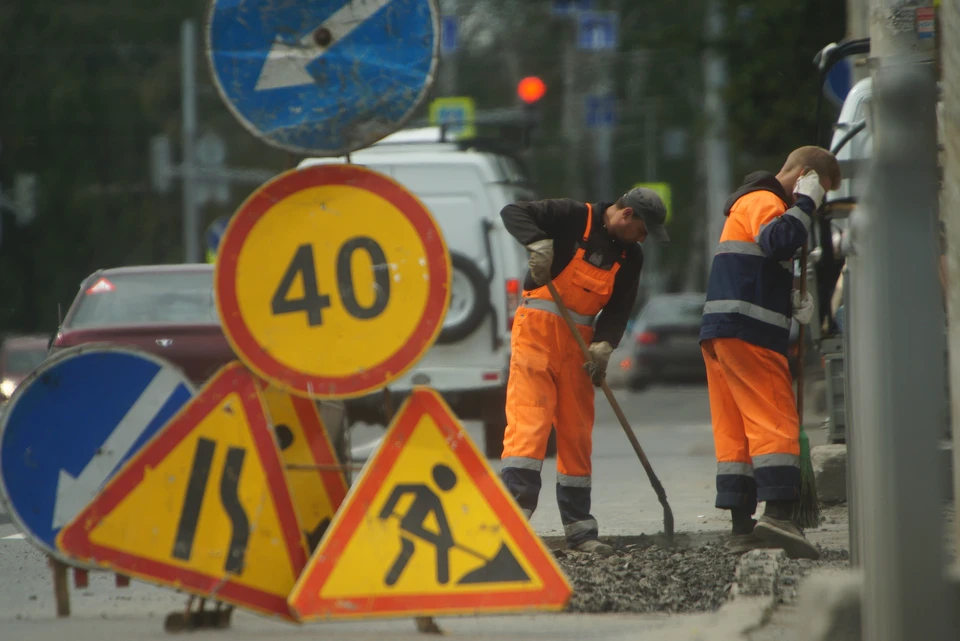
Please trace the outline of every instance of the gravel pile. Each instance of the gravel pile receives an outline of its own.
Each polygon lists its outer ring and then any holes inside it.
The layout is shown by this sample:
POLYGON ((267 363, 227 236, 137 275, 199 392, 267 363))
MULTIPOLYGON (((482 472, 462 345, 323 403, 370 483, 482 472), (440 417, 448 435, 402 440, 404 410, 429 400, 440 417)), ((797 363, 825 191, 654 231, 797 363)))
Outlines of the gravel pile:
POLYGON ((719 608, 727 599, 739 557, 724 550, 721 544, 708 543, 696 548, 666 550, 656 546, 631 545, 617 551, 616 555, 606 558, 570 551, 555 551, 561 566, 573 584, 574 594, 568 607, 569 612, 590 613, 623 612, 638 613, 666 612, 679 613, 713 611, 719 608))

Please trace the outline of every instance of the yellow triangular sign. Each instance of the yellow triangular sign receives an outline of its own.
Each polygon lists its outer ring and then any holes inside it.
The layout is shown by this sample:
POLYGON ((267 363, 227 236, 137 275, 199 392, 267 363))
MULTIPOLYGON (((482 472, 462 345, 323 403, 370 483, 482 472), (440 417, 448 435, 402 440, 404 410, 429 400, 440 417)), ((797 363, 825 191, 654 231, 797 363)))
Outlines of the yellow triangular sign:
POLYGON ((308 557, 278 449, 262 406, 257 379, 237 361, 223 367, 184 408, 111 479, 90 505, 58 534, 58 547, 71 557, 150 582, 292 620, 286 599, 308 557))
POLYGON ((565 576, 442 398, 432 390, 417 387, 402 407, 379 448, 358 479, 290 595, 291 610, 302 620, 434 615, 563 610, 573 591, 565 576))

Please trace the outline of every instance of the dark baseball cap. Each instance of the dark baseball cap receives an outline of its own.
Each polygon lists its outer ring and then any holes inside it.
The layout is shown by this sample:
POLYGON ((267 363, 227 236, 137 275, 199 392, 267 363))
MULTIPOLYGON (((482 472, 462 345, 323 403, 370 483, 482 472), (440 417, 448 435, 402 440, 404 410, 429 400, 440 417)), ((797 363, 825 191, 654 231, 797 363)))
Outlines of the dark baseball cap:
POLYGON ((664 226, 667 212, 666 205, 656 192, 648 188, 637 187, 632 189, 622 196, 620 203, 625 207, 631 208, 644 222, 649 236, 663 243, 669 242, 669 237, 664 226))

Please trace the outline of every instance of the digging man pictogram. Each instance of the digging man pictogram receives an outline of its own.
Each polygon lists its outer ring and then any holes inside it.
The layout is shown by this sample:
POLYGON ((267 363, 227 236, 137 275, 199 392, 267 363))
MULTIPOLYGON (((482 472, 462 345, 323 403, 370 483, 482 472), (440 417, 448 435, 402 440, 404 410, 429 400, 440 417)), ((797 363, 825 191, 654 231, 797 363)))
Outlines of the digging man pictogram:
MULTIPOLYGON (((528 581, 529 577, 506 546, 502 542, 498 553, 491 559, 458 543, 454 539, 440 496, 424 483, 397 484, 378 515, 382 521, 396 516, 400 522, 401 549, 385 578, 385 585, 394 586, 405 570, 415 551, 414 538, 427 542, 436 549, 436 578, 439 585, 446 585, 450 579, 449 557, 451 549, 456 548, 485 562, 483 566, 462 577, 456 584, 465 584, 528 581), (404 515, 395 514, 394 510, 402 498, 413 494, 413 501, 404 515), (437 525, 437 533, 427 529, 424 524, 432 513, 437 525)), ((456 486, 457 478, 453 470, 444 464, 436 464, 431 471, 434 484, 443 492, 448 492, 456 486)))

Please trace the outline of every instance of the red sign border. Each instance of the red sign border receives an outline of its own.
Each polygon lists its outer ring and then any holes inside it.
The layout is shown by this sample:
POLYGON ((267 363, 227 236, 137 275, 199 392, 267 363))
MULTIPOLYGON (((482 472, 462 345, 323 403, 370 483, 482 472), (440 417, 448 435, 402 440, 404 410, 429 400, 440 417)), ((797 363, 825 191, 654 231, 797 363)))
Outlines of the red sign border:
POLYGON ((510 497, 439 394, 428 388, 416 387, 405 402, 377 452, 351 490, 303 572, 289 599, 291 609, 301 621, 363 618, 368 617, 434 616, 506 612, 515 613, 564 609, 572 594, 572 589, 561 569, 543 548, 510 497), (320 598, 320 590, 329 578, 346 546, 419 423, 426 413, 433 418, 447 443, 457 445, 451 449, 541 580, 544 586, 539 590, 503 590, 498 592, 449 594, 420 594, 392 596, 357 595, 353 597, 320 598))
POLYGON ((452 265, 441 230, 427 208, 412 194, 396 181, 374 171, 354 165, 318 165, 285 172, 261 187, 244 202, 230 221, 219 246, 215 269, 216 301, 225 336, 239 358, 254 372, 290 393, 317 398, 355 398, 377 390, 408 371, 432 345, 441 331, 449 300, 452 265), (416 328, 405 344, 386 360, 361 372, 339 377, 327 377, 304 374, 280 362, 258 343, 242 318, 237 293, 237 262, 241 250, 257 222, 277 203, 301 190, 332 185, 342 185, 367 190, 387 200, 411 222, 425 248, 430 279, 426 307, 416 328))
POLYGON ((297 621, 284 598, 233 581, 141 557, 97 544, 90 540, 89 535, 142 481, 147 470, 158 466, 228 394, 238 393, 248 419, 252 437, 264 469, 267 486, 272 496, 294 576, 299 577, 308 560, 307 550, 284 474, 283 464, 260 398, 255 377, 237 360, 220 369, 190 402, 113 477, 95 498, 58 536, 58 547, 69 556, 92 561, 113 571, 167 587, 176 587, 199 596, 218 600, 292 622, 297 621))

